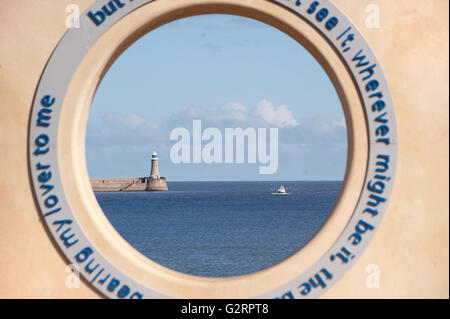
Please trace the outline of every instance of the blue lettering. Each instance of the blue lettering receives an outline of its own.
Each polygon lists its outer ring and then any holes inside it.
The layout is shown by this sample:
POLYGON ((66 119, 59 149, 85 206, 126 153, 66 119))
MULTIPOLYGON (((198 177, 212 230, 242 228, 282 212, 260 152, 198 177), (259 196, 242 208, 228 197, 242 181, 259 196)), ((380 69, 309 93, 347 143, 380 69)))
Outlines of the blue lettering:
POLYGON ((309 279, 309 283, 310 283, 312 287, 316 288, 320 286, 320 287, 325 288, 327 286, 325 282, 323 281, 322 277, 318 274, 317 273, 314 277, 309 279))
POLYGON ((61 232, 60 238, 64 241, 64 245, 69 248, 70 247, 78 242, 78 239, 76 239, 71 242, 69 242, 69 239, 73 238, 76 235, 74 234, 69 235, 71 236, 67 236, 66 233, 68 233, 71 229, 70 227, 67 229, 62 233, 61 232))
POLYGON ((36 166, 37 170, 41 170, 50 168, 50 165, 43 165, 39 162, 36 166))
POLYGON ((86 247, 80 251, 75 257, 76 260, 80 263, 82 263, 88 259, 89 257, 93 252, 93 251, 90 247, 86 247))
POLYGON ((378 65, 375 64, 371 65, 372 66, 366 68, 359 72, 359 74, 363 74, 363 73, 367 72, 370 74, 368 75, 363 78, 363 82, 364 81, 370 78, 375 73, 374 68, 378 65))
POLYGON ((72 220, 67 219, 65 220, 58 220, 54 222, 53 221, 53 225, 59 225, 58 230, 57 228, 57 233, 65 224, 69 224, 69 226, 72 222, 72 220))
POLYGON ((45 204, 47 208, 53 208, 57 204, 59 200, 57 196, 56 195, 52 195, 46 198, 48 199, 45 200, 45 204))
POLYGON ((44 149, 41 149, 41 148, 46 146, 49 142, 50 138, 45 134, 41 134, 35 139, 35 143, 37 147, 37 148, 34 153, 36 155, 46 154, 50 149, 48 147, 44 149))
POLYGON ((55 101, 55 98, 53 98, 49 95, 45 95, 41 100, 41 105, 45 107, 49 107, 53 105, 55 101))
POLYGON ((356 226, 355 228, 356 232, 351 235, 348 239, 348 240, 352 240, 352 244, 354 245, 358 245, 362 240, 362 236, 366 231, 370 230, 370 231, 374 229, 374 227, 368 223, 362 220, 360 220, 356 226))
POLYGON ((370 98, 379 97, 377 98, 381 99, 383 98, 383 94, 382 92, 379 92, 372 94, 368 97, 370 98))
POLYGON ((383 123, 387 123, 388 121, 389 120, 383 117, 388 114, 387 113, 387 112, 384 113, 378 116, 375 120, 376 122, 383 123))
POLYGON ((352 60, 354 61, 358 61, 356 65, 357 68, 362 67, 367 65, 371 62, 363 62, 366 58, 365 54, 360 56, 360 55, 363 51, 364 50, 359 50, 355 56, 354 56, 352 60))
POLYGON ((385 186, 384 182, 380 181, 376 181, 374 184, 372 181, 369 181, 368 184, 368 189, 373 192, 380 194, 383 193, 385 186))
POLYGON ((39 173, 38 179, 41 183, 45 183, 49 181, 52 177, 52 175, 51 171, 45 172, 45 171, 40 174, 39 173))
POLYGON ((367 208, 362 212, 364 213, 368 213, 372 215, 373 217, 378 215, 378 211, 375 209, 367 208))
POLYGON ((376 90, 379 86, 379 82, 376 80, 371 80, 371 81, 367 83, 366 87, 366 91, 368 92, 376 90))
POLYGON ((320 5, 318 1, 314 1, 310 6, 310 8, 306 11, 310 14, 314 13, 317 7, 318 6, 320 5))
MULTIPOLYGON (((356 256, 350 252, 344 245, 337 254, 333 254, 330 256, 330 260, 333 261, 337 258, 339 258, 340 259, 342 263, 348 263, 349 260, 354 258, 356 256)), ((349 239, 352 237, 351 235, 349 239)))
POLYGON ((324 288, 327 286, 325 282, 322 278, 320 274, 320 272, 326 276, 325 280, 329 280, 333 278, 332 274, 327 271, 328 270, 324 268, 322 269, 321 269, 319 273, 317 273, 307 281, 302 284, 299 286, 300 290, 300 294, 304 296, 308 295, 313 287, 314 288, 320 287, 324 288))
POLYGON ((119 0, 114 0, 119 8, 123 8, 122 7, 126 5, 119 0))
POLYGON ((351 241, 351 244, 356 246, 357 245, 361 242, 362 238, 362 236, 358 233, 354 233, 350 236, 349 236, 348 240, 351 241))
POLYGON ((117 294, 119 298, 125 298, 130 292, 130 288, 126 285, 124 285, 118 292, 117 294))
POLYGON ((59 212, 61 209, 62 208, 59 208, 55 209, 51 211, 44 214, 45 218, 46 217, 55 213, 59 212))
POLYGON ((380 101, 376 101, 372 106, 372 110, 375 111, 380 111, 384 109, 386 105, 384 101, 382 100, 378 100, 380 101))
POLYGON ((41 195, 43 196, 45 195, 52 190, 53 190, 54 186, 53 185, 43 184, 39 187, 42 189, 46 189, 46 191, 41 195))
POLYGON ((117 10, 116 6, 114 5, 113 1, 110 1, 108 4, 103 6, 102 9, 104 13, 108 16, 110 16, 116 12, 117 10), (108 8, 109 5, 109 10, 108 8))
POLYGON ((101 279, 97 282, 99 282, 99 284, 103 285, 107 280, 110 276, 110 274, 107 275, 107 276, 102 279, 101 279))
POLYGON ((126 5, 125 3, 124 3, 120 0, 112 0, 107 3, 107 4, 103 6, 101 10, 95 12, 89 11, 87 15, 96 26, 100 26, 107 18, 108 17, 113 15, 119 9, 120 9, 126 5))
POLYGON ((107 289, 111 292, 113 292, 117 287, 118 285, 119 287, 120 281, 118 279, 114 278, 110 281, 110 282, 108 286, 107 285, 107 289))
POLYGON ((327 10, 329 9, 323 8, 316 14, 316 19, 318 22, 322 22, 328 15, 329 11, 327 10))
POLYGON ((380 125, 376 130, 375 132, 377 136, 382 135, 380 136, 384 136, 388 134, 389 132, 389 127, 386 125, 380 125))
POLYGON ((375 172, 384 173, 388 170, 389 166, 388 164, 390 159, 390 156, 388 155, 383 155, 379 154, 381 155, 377 155, 377 159, 380 159, 380 161, 377 161, 376 164, 378 166, 375 172))
POLYGON ((335 27, 337 26, 339 21, 336 17, 334 17, 330 18, 326 23, 325 26, 328 31, 330 31, 335 27))
POLYGON ((101 11, 96 11, 98 12, 94 13, 91 11, 89 11, 88 16, 95 24, 97 26, 101 25, 105 20, 106 18, 105 14, 101 11))
POLYGON ((47 127, 50 125, 49 121, 51 120, 51 116, 49 115, 45 115, 44 113, 50 114, 52 111, 52 109, 42 108, 38 113, 37 126, 46 127, 47 127))
POLYGON ((311 287, 309 283, 306 282, 304 283, 303 284, 299 286, 300 290, 300 293, 304 296, 308 295, 310 293, 311 289, 311 287))
POLYGON ((91 267, 91 265, 95 260, 94 258, 89 261, 89 262, 85 267, 86 272, 90 273, 89 274, 96 270, 99 266, 98 262, 95 267, 91 267))
POLYGON ((371 206, 376 207, 381 203, 386 201, 386 199, 377 195, 372 194, 368 197, 375 201, 370 201, 366 203, 371 206))
POLYGON ((355 228, 358 233, 363 234, 368 230, 373 230, 374 228, 373 226, 366 222, 362 220, 360 220, 356 226, 355 228))
POLYGON ((130 297, 130 299, 143 299, 143 294, 140 293, 140 292, 137 292, 133 293, 130 297))
POLYGON ((41 104, 44 108, 40 109, 38 113, 37 126, 46 127, 50 125, 49 121, 51 120, 51 116, 49 115, 52 111, 53 110, 48 108, 54 104, 56 98, 53 98, 49 95, 45 95, 41 100, 41 104))

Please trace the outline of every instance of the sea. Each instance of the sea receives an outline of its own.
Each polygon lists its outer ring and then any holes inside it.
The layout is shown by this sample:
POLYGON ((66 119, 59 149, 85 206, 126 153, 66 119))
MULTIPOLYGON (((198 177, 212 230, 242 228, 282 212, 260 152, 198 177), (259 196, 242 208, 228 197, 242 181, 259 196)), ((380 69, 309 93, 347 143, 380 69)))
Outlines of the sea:
POLYGON ((97 200, 110 222, 126 241, 148 258, 164 266, 186 274, 209 277, 227 277, 252 273, 272 266, 284 260, 302 248, 317 233, 328 217, 336 202, 342 185, 341 181, 308 181, 290 182, 168 182, 169 192, 131 192, 95 193, 97 200), (277 194, 277 190, 280 185, 285 185, 286 194, 277 194))

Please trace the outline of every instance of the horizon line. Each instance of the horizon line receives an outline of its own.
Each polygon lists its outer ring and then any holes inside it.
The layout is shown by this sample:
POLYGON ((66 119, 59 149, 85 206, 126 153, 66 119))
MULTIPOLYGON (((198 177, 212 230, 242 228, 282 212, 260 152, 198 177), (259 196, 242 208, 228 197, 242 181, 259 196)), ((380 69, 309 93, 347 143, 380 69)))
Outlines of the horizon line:
MULTIPOLYGON (((320 179, 288 180, 283 180, 279 179, 281 180, 171 180, 167 180, 167 183, 176 182, 342 182, 345 180, 329 179, 320 179)), ((89 179, 106 179, 110 178, 115 179, 128 178, 130 177, 89 177, 89 179)))

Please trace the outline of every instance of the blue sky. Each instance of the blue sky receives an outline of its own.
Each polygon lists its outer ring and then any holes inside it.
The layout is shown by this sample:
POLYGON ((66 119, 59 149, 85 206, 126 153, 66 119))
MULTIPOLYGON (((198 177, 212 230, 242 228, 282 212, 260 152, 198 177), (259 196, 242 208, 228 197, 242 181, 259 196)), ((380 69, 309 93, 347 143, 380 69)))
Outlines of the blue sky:
POLYGON ((151 153, 157 150, 160 160, 160 172, 171 181, 200 180, 340 180, 344 177, 347 154, 347 139, 343 111, 334 87, 322 68, 304 48, 291 38, 275 28, 251 19, 227 15, 205 15, 178 20, 154 30, 137 41, 115 62, 102 81, 94 98, 88 122, 86 142, 87 165, 90 177, 132 177, 149 175, 151 153), (225 127, 266 127, 279 129, 279 169, 274 175, 259 175, 258 164, 172 164, 169 155, 174 142, 169 139, 171 129, 184 127, 192 131, 192 120, 202 120, 203 128, 216 127, 223 131, 225 127))

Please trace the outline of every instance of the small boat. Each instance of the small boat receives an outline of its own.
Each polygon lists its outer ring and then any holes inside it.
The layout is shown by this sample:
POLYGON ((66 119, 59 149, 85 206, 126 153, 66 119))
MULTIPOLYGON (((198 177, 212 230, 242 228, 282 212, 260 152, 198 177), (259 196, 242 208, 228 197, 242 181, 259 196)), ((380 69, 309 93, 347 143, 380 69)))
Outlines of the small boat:
POLYGON ((282 185, 278 188, 277 193, 282 194, 286 194, 286 190, 284 186, 282 185))

